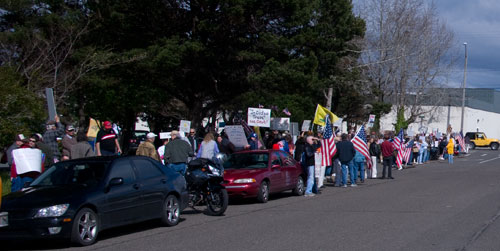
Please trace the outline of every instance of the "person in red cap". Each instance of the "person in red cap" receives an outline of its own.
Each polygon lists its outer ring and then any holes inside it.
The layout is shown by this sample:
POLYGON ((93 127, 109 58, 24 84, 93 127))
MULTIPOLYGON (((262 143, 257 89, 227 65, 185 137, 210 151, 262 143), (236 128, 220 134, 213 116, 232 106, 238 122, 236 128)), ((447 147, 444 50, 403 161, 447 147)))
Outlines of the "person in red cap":
POLYGON ((112 128, 112 126, 111 122, 107 121, 106 120, 103 124, 103 129, 100 130, 97 135, 96 142, 96 152, 97 156, 108 156, 112 155, 121 154, 122 152, 118 142, 117 136, 112 128))

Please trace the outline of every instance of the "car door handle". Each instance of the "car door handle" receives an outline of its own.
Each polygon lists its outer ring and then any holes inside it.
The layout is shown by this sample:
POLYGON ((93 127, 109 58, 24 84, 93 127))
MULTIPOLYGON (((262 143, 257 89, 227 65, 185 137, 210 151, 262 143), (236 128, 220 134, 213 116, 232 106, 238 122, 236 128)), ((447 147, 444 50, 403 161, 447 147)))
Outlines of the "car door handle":
POLYGON ((159 180, 161 181, 161 183, 165 184, 168 182, 166 181, 168 180, 164 179, 159 180))
POLYGON ((138 184, 134 184, 133 187, 134 189, 138 190, 140 187, 140 185, 138 184))

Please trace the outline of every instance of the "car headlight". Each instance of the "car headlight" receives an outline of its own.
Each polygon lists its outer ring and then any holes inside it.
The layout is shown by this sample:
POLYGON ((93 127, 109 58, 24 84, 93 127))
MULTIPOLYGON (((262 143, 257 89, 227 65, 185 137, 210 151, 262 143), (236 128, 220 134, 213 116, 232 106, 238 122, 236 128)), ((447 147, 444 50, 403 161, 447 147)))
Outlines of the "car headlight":
POLYGON ((55 205, 50 207, 43 208, 38 210, 37 215, 36 213, 35 218, 53 217, 57 217, 61 216, 66 212, 69 207, 69 204, 63 204, 59 205, 55 205))
POLYGON ((252 183, 256 182, 256 180, 252 178, 248 178, 244 179, 238 179, 233 181, 233 183, 252 183))
POLYGON ((212 165, 208 165, 209 168, 212 173, 213 174, 219 176, 220 176, 220 170, 216 168, 211 166, 212 165))

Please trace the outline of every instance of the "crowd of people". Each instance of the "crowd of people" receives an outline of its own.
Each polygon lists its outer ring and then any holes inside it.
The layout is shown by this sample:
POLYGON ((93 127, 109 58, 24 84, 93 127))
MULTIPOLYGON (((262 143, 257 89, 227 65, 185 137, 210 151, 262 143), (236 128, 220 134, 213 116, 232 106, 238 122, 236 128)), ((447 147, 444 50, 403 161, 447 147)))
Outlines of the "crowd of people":
MULTIPOLYGON (((390 132, 380 136, 373 132, 368 138, 367 146, 369 150, 370 160, 355 148, 351 140, 354 136, 354 132, 335 135, 336 153, 333 157, 331 166, 321 166, 320 157, 322 133, 304 132, 294 140, 293 136, 287 133, 281 133, 277 130, 266 131, 261 139, 257 133, 251 132, 248 136, 248 145, 238 150, 223 131, 221 134, 209 132, 202 137, 192 128, 187 136, 177 130, 171 131, 169 139, 162 139, 162 145, 156 148, 155 143, 158 136, 152 132, 147 133, 145 140, 138 147, 135 154, 150 157, 185 175, 187 165, 192 159, 199 158, 211 159, 215 161, 218 153, 229 155, 240 150, 275 149, 290 153, 296 161, 300 162, 307 176, 305 196, 315 196, 324 185, 325 179, 340 187, 356 187, 359 182, 363 183, 368 178, 394 179, 392 169, 396 167, 396 150, 393 143, 393 136, 390 132), (383 167, 381 177, 377 172, 377 163, 381 163, 383 167)), ((90 145, 85 131, 76 132, 74 125, 64 126, 57 115, 53 120, 47 122, 45 134, 36 133, 27 138, 22 134, 16 135, 15 142, 7 149, 7 157, 11 172, 12 191, 20 190, 26 182, 30 182, 35 178, 47 167, 60 161, 95 156, 121 155, 122 151, 119 141, 119 136, 109 121, 103 122, 102 127, 95 139, 95 146, 90 145), (42 162, 40 168, 32 172, 17 173, 16 162, 14 151, 27 148, 38 149, 42 157, 42 162)), ((457 150, 453 137, 441 137, 418 135, 411 139, 407 136, 405 146, 412 148, 407 166, 412 165, 424 164, 431 159, 448 159, 449 163, 453 163, 453 156, 457 150)), ((467 149, 458 149, 463 151, 467 149)))

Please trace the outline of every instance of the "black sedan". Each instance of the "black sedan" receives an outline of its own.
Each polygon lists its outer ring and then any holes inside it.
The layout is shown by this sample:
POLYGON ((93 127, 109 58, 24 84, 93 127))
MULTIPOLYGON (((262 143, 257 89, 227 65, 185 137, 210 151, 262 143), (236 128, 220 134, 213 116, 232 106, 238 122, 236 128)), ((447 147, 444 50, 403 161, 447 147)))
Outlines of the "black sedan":
POLYGON ((158 218, 167 226, 175 226, 179 220, 180 212, 187 206, 188 198, 185 179, 179 174, 165 167, 158 162, 150 158, 141 156, 130 156, 128 157, 97 157, 60 162, 54 165, 21 191, 9 194, 3 198, 0 210, 0 239, 11 239, 29 237, 38 237, 45 238, 50 237, 67 238, 77 245, 90 245, 96 241, 99 231, 113 227, 158 218))

